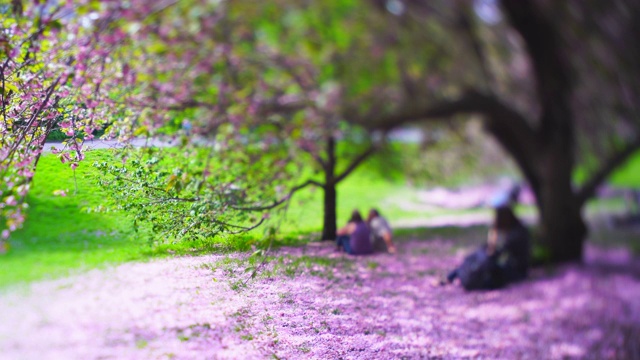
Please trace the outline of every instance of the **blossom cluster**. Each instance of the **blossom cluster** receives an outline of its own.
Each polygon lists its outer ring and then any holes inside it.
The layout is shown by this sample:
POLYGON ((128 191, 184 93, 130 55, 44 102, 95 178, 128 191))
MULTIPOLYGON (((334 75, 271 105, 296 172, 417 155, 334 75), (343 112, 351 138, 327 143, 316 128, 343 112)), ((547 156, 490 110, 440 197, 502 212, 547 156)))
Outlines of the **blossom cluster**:
POLYGON ((111 112, 115 110, 113 104, 114 87, 104 83, 104 78, 112 75, 106 66, 110 47, 103 44, 98 44, 94 35, 98 28, 90 26, 98 17, 96 2, 59 2, 55 1, 29 2, 16 1, 10 6, 2 6, 2 29, 0 33, 0 50, 3 60, 0 64, 0 180, 0 225, 3 229, 1 241, 5 240, 11 232, 22 226, 25 218, 26 198, 39 159, 44 149, 47 136, 54 130, 59 130, 70 138, 62 143, 62 148, 53 151, 74 170, 84 158, 84 140, 91 139, 95 130, 104 127, 111 112))

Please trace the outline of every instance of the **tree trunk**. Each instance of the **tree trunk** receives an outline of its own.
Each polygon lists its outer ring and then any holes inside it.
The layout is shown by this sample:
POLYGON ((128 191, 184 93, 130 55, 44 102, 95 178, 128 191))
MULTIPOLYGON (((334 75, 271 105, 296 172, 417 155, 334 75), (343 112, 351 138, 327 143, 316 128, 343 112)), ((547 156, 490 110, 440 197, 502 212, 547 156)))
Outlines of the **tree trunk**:
POLYGON ((552 181, 544 181, 541 193, 542 198, 539 205, 541 233, 541 238, 542 244, 548 252, 548 257, 546 260, 556 263, 571 261, 582 261, 583 245, 587 232, 587 228, 582 217, 582 208, 579 206, 573 193, 569 191, 564 192, 559 189, 568 187, 564 184, 555 183, 552 181))
POLYGON ((327 140, 327 160, 324 165, 324 169, 325 179, 323 188, 324 194, 323 223, 322 240, 336 240, 337 222, 337 197, 335 173, 336 160, 335 151, 336 144, 334 138, 330 136, 327 140))
POLYGON ((582 217, 581 208, 554 201, 543 208, 541 216, 542 237, 543 245, 548 251, 548 260, 554 263, 558 263, 570 261, 582 261, 583 247, 584 240, 587 234, 587 229, 582 217))
POLYGON ((568 52, 562 50, 563 46, 560 31, 548 15, 543 5, 533 0, 501 0, 500 3, 512 26, 522 37, 528 52, 536 82, 536 92, 541 110, 536 139, 536 147, 533 151, 531 160, 535 165, 533 177, 539 180, 536 193, 540 215, 542 241, 548 252, 549 260, 553 262, 578 261, 582 259, 582 246, 587 232, 581 213, 582 203, 572 185, 572 172, 574 168, 575 133, 574 115, 571 108, 574 84, 568 52))
MULTIPOLYGON (((559 149, 551 145, 541 163, 539 176, 540 182, 538 205, 540 214, 541 236, 542 244, 548 252, 548 260, 555 263, 570 261, 580 261, 582 257, 582 248, 587 233, 587 229, 582 217, 582 207, 572 187, 572 156, 569 149, 559 149)), ((562 147, 567 145, 562 143, 562 147)))
POLYGON ((323 225, 322 240, 335 240, 336 236, 337 226, 337 217, 336 210, 337 204, 336 200, 337 196, 336 187, 334 183, 328 183, 323 187, 324 195, 323 225))

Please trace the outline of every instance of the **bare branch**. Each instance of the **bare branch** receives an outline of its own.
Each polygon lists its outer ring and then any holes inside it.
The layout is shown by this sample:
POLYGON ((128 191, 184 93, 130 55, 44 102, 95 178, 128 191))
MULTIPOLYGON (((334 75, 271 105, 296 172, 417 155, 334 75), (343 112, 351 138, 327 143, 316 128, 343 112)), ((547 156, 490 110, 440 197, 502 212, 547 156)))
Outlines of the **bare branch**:
POLYGON ((305 152, 309 154, 323 169, 326 168, 327 164, 325 160, 318 154, 313 151, 312 150, 305 147, 300 148, 305 152))
MULTIPOLYGON (((209 109, 215 107, 215 105, 210 103, 193 100, 189 100, 184 102, 174 105, 169 106, 165 109, 175 111, 180 111, 189 109, 202 108, 209 109)), ((155 104, 152 108, 159 109, 163 108, 159 104, 155 104)))
POLYGON ((322 184, 316 181, 312 180, 308 180, 300 185, 293 187, 286 196, 268 205, 260 206, 241 207, 230 205, 231 208, 235 210, 246 211, 263 211, 272 209, 284 203, 289 200, 294 193, 306 187, 311 185, 320 187, 324 186, 322 184))
POLYGON ((335 183, 337 184, 345 178, 354 170, 365 160, 370 156, 377 150, 376 146, 372 144, 364 151, 352 160, 349 166, 340 174, 335 178, 335 183))
MULTIPOLYGON (((58 77, 51 86, 50 85, 43 100, 38 107, 33 113, 30 118, 27 122, 25 128, 29 128, 37 118, 41 114, 52 95, 56 89, 60 81, 60 77, 58 77)), ((9 163, 11 162, 15 153, 22 143, 26 136, 28 132, 24 131, 11 147, 2 161, 6 161, 9 163)))
POLYGON ((260 105, 258 112, 259 115, 281 114, 285 114, 294 113, 305 109, 313 105, 304 101, 296 101, 288 103, 283 103, 276 101, 271 101, 273 102, 264 103, 260 105))
POLYGON ((531 141, 534 136, 534 131, 525 117, 513 108, 505 104, 496 97, 491 95, 487 95, 472 89, 464 93, 461 97, 451 100, 446 100, 418 109, 411 110, 407 112, 395 114, 390 116, 373 120, 369 122, 362 120, 357 122, 370 128, 381 129, 387 131, 409 123, 430 120, 442 121, 442 120, 456 115, 465 114, 479 114, 484 116, 487 123, 497 124, 513 130, 517 136, 530 137, 531 140, 519 139, 523 141, 531 141))
POLYGON ((539 153, 539 137, 536 131, 529 125, 529 121, 519 112, 501 101, 496 96, 484 94, 472 89, 465 93, 457 99, 441 101, 427 107, 389 116, 385 118, 375 119, 369 123, 362 121, 360 123, 369 127, 383 129, 387 131, 405 124, 422 121, 442 121, 450 117, 463 114, 478 114, 484 117, 485 130, 492 134, 497 140, 515 159, 529 182, 536 191, 539 187, 538 171, 535 167, 536 159, 539 153))
POLYGON ((228 223, 217 220, 211 220, 214 222, 218 224, 222 225, 226 227, 230 227, 240 229, 237 231, 228 231, 230 232, 228 233, 233 235, 238 234, 252 230, 260 226, 265 220, 264 216, 260 221, 255 224, 252 225, 247 227, 228 223))

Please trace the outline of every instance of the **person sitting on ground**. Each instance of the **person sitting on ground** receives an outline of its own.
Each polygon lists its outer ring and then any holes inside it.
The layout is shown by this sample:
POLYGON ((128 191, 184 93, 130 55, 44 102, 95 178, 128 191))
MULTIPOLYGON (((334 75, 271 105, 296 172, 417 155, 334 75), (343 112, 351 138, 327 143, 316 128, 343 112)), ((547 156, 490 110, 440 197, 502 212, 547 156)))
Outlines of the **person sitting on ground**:
POLYGON ((346 226, 337 231, 338 236, 336 240, 338 249, 344 249, 348 254, 355 255, 363 255, 372 253, 372 250, 370 240, 370 231, 367 225, 363 220, 361 215, 358 210, 354 210, 349 221, 346 226))
POLYGON ((507 188, 509 189, 502 188, 491 197, 488 202, 489 205, 495 208, 502 206, 508 206, 512 208, 518 205, 520 194, 522 189, 519 183, 515 183, 507 188))
POLYGON ((451 283, 458 277, 464 288, 468 290, 477 289, 488 289, 501 287, 508 283, 524 279, 528 273, 530 258, 530 237, 527 229, 508 206, 496 207, 494 224, 489 231, 487 243, 475 252, 466 257, 462 265, 451 272, 447 277, 447 282, 451 283))
POLYGON ((377 209, 371 209, 368 216, 367 222, 371 232, 371 237, 372 247, 374 252, 381 251, 386 251, 393 254, 397 251, 392 240, 392 231, 386 219, 380 215, 377 209))

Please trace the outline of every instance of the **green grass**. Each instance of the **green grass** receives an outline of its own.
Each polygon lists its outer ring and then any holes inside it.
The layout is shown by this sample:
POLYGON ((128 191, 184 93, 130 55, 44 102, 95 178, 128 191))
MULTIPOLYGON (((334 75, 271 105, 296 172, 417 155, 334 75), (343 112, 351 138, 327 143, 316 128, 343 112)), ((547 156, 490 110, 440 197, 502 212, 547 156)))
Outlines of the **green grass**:
POLYGON ((0 272, 0 286, 23 281, 29 281, 66 274, 71 270, 80 270, 92 268, 106 263, 127 261, 142 258, 145 250, 144 244, 134 234, 129 219, 122 213, 89 213, 86 208, 99 205, 106 195, 95 183, 95 171, 90 167, 91 162, 109 156, 105 151, 92 151, 87 154, 88 160, 80 165, 76 171, 77 189, 73 172, 68 166, 60 163, 56 156, 48 154, 41 158, 28 201, 30 206, 24 228, 13 234, 9 241, 10 249, 8 254, 0 257, 3 271, 0 272), (68 195, 64 197, 54 195, 54 190, 65 190, 68 195))
MULTIPOLYGON (((13 284, 58 277, 71 273, 132 260, 143 260, 153 257, 246 249, 256 237, 262 237, 262 229, 247 235, 194 242, 151 245, 144 230, 135 233, 130 217, 120 211, 96 212, 91 210, 109 201, 108 193, 96 184, 100 173, 90 165, 95 161, 109 160, 112 156, 109 150, 88 151, 86 160, 74 172, 54 155, 46 154, 41 158, 28 200, 30 206, 24 228, 11 235, 9 253, 0 258, 0 288, 13 284), (68 196, 54 196, 55 190, 64 190, 68 196)), ((358 207, 364 212, 374 205, 393 218, 419 216, 418 212, 405 211, 394 205, 389 205, 389 199, 410 198, 410 193, 399 179, 388 180, 371 166, 365 165, 340 185, 338 203, 339 224, 345 223, 352 209, 358 207)), ((309 188, 297 193, 282 224, 279 244, 295 244, 316 238, 321 226, 322 212, 321 191, 309 188)))
MULTIPOLYGON (((28 201, 30 206, 24 228, 14 233, 9 242, 11 248, 8 254, 0 256, 0 289, 9 285, 63 276, 73 273, 133 260, 143 260, 155 257, 248 249, 256 238, 262 236, 262 229, 247 235, 172 244, 151 245, 144 230, 135 232, 130 219, 123 212, 88 212, 108 200, 108 194, 97 185, 98 171, 91 166, 94 161, 109 160, 112 156, 109 150, 95 150, 87 153, 87 158, 74 173, 53 154, 45 154, 40 161, 28 201), (68 195, 64 197, 54 195, 55 190, 65 190, 68 195)), ((436 215, 487 212, 487 209, 447 210, 415 207, 415 190, 407 186, 401 173, 392 169, 385 169, 382 161, 374 157, 366 162, 338 186, 338 226, 345 224, 352 210, 357 207, 365 215, 369 208, 376 206, 390 221, 425 218, 436 215)), ((318 239, 322 224, 322 190, 309 188, 296 194, 292 199, 278 235, 278 243, 291 245, 318 239)), ((636 156, 624 167, 614 174, 612 184, 617 185, 640 185, 640 156, 636 156)), ((398 230, 398 239, 422 236, 461 237, 467 231, 454 228, 398 230)), ((623 207, 621 200, 608 200, 589 203, 596 213, 623 207)), ((473 240, 486 230, 477 228, 471 231, 473 240)), ((533 207, 523 207, 518 210, 523 214, 535 212, 533 207)), ((599 243, 609 235, 598 235, 599 243)))

